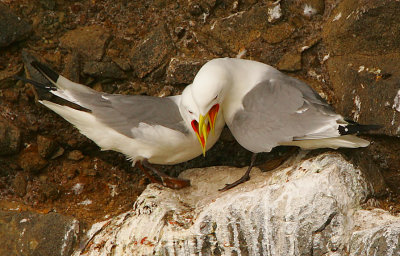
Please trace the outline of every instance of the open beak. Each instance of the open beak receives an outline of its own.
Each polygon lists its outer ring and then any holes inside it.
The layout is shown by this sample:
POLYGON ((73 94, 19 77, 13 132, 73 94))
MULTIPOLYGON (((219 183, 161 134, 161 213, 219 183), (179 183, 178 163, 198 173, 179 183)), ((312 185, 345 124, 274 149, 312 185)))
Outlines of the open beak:
POLYGON ((211 130, 214 136, 215 132, 215 123, 219 110, 219 104, 215 104, 209 111, 207 115, 209 120, 211 130))
MULTIPOLYGON (((199 121, 197 129, 193 128, 194 129, 196 133, 203 150, 203 154, 205 157, 205 150, 206 146, 207 138, 211 129, 214 135, 215 131, 215 123, 219 110, 219 104, 215 104, 208 112, 208 113, 204 116, 200 114, 199 119, 199 121)), ((192 128, 193 126, 193 122, 195 122, 196 121, 192 121, 192 128)))
POLYGON ((206 118, 203 117, 198 120, 202 123, 202 126, 199 125, 201 124, 194 120, 191 123, 192 127, 195 132, 198 139, 201 145, 203 153, 203 156, 205 156, 206 148, 206 144, 208 135, 210 131, 210 125, 204 125, 204 119, 206 118))

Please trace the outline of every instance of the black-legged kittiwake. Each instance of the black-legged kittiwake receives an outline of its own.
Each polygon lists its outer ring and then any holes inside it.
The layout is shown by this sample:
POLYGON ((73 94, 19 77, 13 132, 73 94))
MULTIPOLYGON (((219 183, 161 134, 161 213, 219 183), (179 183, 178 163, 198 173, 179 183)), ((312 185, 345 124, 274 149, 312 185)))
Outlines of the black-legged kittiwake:
POLYGON ((222 190, 228 189, 249 179, 249 173, 254 162, 255 154, 261 152, 269 152, 273 148, 280 145, 298 146, 304 149, 327 148, 336 148, 343 147, 350 148, 365 147, 369 145, 369 141, 352 135, 361 131, 378 128, 378 126, 370 125, 362 125, 346 120, 334 111, 331 106, 316 93, 313 89, 303 82, 287 75, 268 65, 258 62, 249 60, 228 58, 212 59, 203 66, 197 74, 191 87, 193 99, 199 111, 198 116, 199 128, 202 132, 202 127, 213 121, 219 110, 222 114, 235 139, 245 148, 254 153, 250 166, 244 176, 235 183, 229 184, 222 190))
POLYGON ((148 172, 144 167, 151 170, 158 175, 159 179, 152 178, 153 182, 158 182, 168 187, 179 188, 190 185, 189 181, 171 177, 153 167, 150 163, 157 164, 170 165, 188 161, 200 155, 213 146, 218 139, 225 124, 222 115, 213 124, 213 133, 209 134, 211 127, 203 126, 204 131, 200 131, 194 113, 198 112, 192 98, 190 86, 186 87, 181 95, 162 98, 147 96, 110 94, 96 91, 86 86, 73 82, 58 74, 46 66, 34 60, 31 65, 47 78, 50 83, 46 85, 29 79, 20 78, 40 88, 44 88, 56 96, 80 106, 83 110, 55 103, 48 100, 40 100, 41 103, 55 112, 74 125, 79 131, 97 144, 103 150, 112 150, 123 153, 134 163, 138 163, 140 168, 149 176, 148 172))

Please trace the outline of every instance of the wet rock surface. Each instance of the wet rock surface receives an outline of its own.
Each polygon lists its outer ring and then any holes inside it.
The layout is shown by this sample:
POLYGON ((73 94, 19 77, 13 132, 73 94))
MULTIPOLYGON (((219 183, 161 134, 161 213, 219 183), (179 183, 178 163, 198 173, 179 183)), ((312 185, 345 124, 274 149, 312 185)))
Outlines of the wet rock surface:
MULTIPOLYGON (((97 90, 112 93, 164 96, 179 94, 192 79, 197 71, 207 60, 218 57, 238 57, 262 61, 308 83, 340 113, 361 123, 382 124, 382 129, 364 137, 372 142, 368 148, 356 150, 341 150, 348 161, 371 171, 365 173, 365 181, 384 180, 382 193, 371 192, 367 201, 361 204, 352 218, 359 218, 360 233, 353 232, 346 243, 347 252, 356 255, 374 251, 370 244, 383 251, 397 253, 391 250, 397 230, 390 220, 389 215, 396 219, 400 211, 400 157, 400 130, 399 41, 399 1, 342 0, 338 1, 309 0, 269 1, 217 1, 213 0, 197 1, 39 1, 17 0, 0 3, 0 21, 9 20, 0 24, 0 72, 0 210, 11 211, 16 209, 44 217, 53 212, 65 216, 73 216, 80 224, 89 225, 128 212, 149 181, 120 154, 113 152, 101 152, 98 147, 61 118, 38 103, 38 92, 31 85, 14 81, 13 75, 25 75, 38 79, 37 74, 28 67, 31 54, 73 81, 83 83, 97 90), (385 220, 381 227, 367 226, 360 221, 381 217, 385 220), (383 208, 383 213, 371 208, 383 208)), ((251 154, 236 143, 229 130, 225 129, 220 140, 206 155, 175 166, 156 166, 170 174, 177 175, 185 169, 222 165, 242 167, 248 165, 251 154)), ((303 243, 299 248, 307 254, 341 253, 343 248, 333 241, 334 223, 342 223, 336 214, 324 229, 295 242, 303 243)), ((289 150, 281 147, 268 154, 259 155, 257 164, 267 170, 265 161, 289 150)), ((247 235, 247 231, 225 239, 229 246, 247 235)), ((246 247, 252 240, 233 248, 244 254, 254 249, 246 247)), ((316 224, 329 220, 332 212, 327 211, 316 224)), ((19 237, 21 230, 14 229, 8 237, 19 237)), ((205 245, 212 246, 214 239, 211 232, 205 245)), ((144 247, 151 246, 148 238, 140 242, 144 247)), ((311 224, 303 230, 315 230, 323 226, 315 227, 311 224)), ((236 232, 237 227, 230 225, 228 232, 236 232)), ((215 255, 221 254, 222 249, 215 249, 215 255)), ((178 222, 188 229, 188 222, 178 222)), ((233 207, 225 211, 234 214, 233 207)), ((195 178, 197 172, 188 172, 195 178)))

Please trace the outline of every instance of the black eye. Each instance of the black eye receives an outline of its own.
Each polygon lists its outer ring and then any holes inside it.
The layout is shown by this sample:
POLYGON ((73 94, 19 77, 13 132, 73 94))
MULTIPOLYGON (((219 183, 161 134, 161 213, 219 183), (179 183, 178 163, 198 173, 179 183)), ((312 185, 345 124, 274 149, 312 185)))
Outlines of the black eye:
POLYGON ((216 95, 214 99, 214 100, 218 98, 218 95, 216 95))
POLYGON ((193 112, 189 110, 187 111, 191 114, 193 114, 193 112))

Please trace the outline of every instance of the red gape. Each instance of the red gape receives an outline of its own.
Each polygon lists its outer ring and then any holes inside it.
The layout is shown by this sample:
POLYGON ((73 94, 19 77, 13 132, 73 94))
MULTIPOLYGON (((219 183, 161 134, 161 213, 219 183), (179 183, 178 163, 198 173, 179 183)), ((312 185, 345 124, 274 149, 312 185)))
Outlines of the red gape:
POLYGON ((192 120, 191 124, 194 131, 198 134, 199 133, 198 130, 198 122, 196 120, 192 120))
POLYGON ((215 104, 209 111, 208 113, 210 117, 211 122, 212 122, 211 126, 214 127, 215 120, 219 110, 219 104, 215 104))
MULTIPOLYGON (((198 136, 203 146, 205 145, 205 141, 204 136, 200 136, 199 133, 198 127, 198 122, 196 120, 192 120, 191 125, 193 129, 198 136)), ((210 124, 208 124, 207 127, 207 133, 208 135, 211 129, 210 124)))

